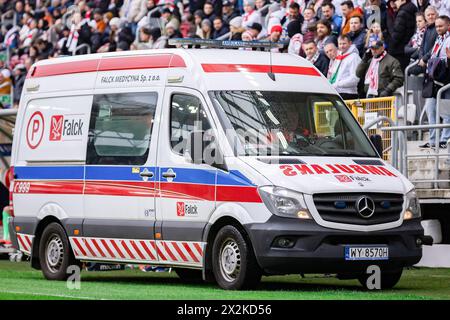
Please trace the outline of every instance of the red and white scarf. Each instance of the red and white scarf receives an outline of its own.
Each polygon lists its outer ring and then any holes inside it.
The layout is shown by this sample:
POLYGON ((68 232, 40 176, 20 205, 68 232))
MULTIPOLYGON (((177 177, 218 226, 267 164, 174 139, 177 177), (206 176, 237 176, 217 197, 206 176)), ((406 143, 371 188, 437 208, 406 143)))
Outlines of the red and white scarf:
POLYGON ((342 61, 352 53, 352 51, 349 52, 343 55, 342 53, 337 56, 333 64, 333 70, 330 78, 329 79, 330 83, 333 84, 336 82, 338 75, 338 74, 342 61))
POLYGON ((66 44, 66 48, 67 46, 69 52, 71 52, 75 51, 78 42, 79 34, 77 30, 77 26, 74 24, 72 24, 68 39, 66 44))
POLYGON ((443 35, 438 35, 438 36, 432 50, 432 57, 436 57, 439 56, 440 51, 442 47, 442 46, 446 40, 450 35, 450 31, 448 31, 443 35))
POLYGON ((382 59, 387 55, 386 51, 384 51, 380 56, 372 58, 370 65, 366 74, 365 84, 369 85, 367 94, 368 96, 372 95, 374 96, 378 96, 379 76, 379 64, 382 59))

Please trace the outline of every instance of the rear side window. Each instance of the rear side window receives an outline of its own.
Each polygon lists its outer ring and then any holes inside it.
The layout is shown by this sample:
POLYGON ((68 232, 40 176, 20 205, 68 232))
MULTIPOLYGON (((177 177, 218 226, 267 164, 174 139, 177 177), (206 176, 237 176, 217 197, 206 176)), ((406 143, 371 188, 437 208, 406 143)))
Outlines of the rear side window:
POLYGON ((154 116, 157 103, 157 93, 149 92, 151 93, 132 93, 110 94, 95 95, 94 97, 89 130, 87 155, 87 164, 141 165, 145 164, 148 157, 150 143, 154 116))
POLYGON ((204 109, 199 99, 195 96, 184 94, 173 94, 171 101, 170 137, 172 150, 181 155, 184 153, 190 132, 198 130, 208 131, 211 127, 204 109))

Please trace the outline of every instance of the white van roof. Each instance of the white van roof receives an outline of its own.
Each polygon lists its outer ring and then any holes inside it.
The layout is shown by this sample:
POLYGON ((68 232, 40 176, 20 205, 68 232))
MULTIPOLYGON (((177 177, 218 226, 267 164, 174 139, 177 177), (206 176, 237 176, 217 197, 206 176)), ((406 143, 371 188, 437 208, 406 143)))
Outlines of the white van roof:
POLYGON ((31 69, 27 77, 28 84, 24 88, 35 88, 39 83, 39 92, 45 92, 67 90, 80 90, 85 89, 130 86, 142 85, 159 86, 168 85, 189 87, 203 91, 216 90, 252 90, 275 91, 293 91, 327 93, 337 94, 322 74, 309 62, 299 56, 283 53, 272 53, 260 51, 217 49, 160 49, 152 50, 128 51, 56 58, 37 62, 31 69), (139 75, 144 76, 158 75, 159 80, 151 83, 145 81, 139 82, 139 75), (275 82, 267 75, 271 70, 275 75, 275 82))

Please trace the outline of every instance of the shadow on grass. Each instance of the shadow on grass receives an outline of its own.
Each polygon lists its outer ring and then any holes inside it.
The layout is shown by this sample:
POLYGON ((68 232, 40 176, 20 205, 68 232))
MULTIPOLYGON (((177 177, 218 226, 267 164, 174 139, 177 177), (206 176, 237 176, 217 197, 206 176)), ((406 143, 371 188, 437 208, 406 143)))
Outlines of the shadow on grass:
MULTIPOLYGON (((139 275, 135 276, 122 276, 104 275, 102 276, 91 275, 82 277, 82 281, 86 283, 93 282, 99 282, 123 284, 144 285, 159 285, 182 286, 189 285, 191 288, 206 289, 204 288, 221 290, 215 283, 195 282, 185 282, 177 277, 149 276, 147 277, 139 275)), ((270 277, 266 277, 254 290, 259 291, 294 291, 309 292, 332 291, 354 291, 367 292, 360 285, 343 281, 342 284, 310 283, 311 279, 308 279, 289 282, 283 281, 270 280, 270 277)), ((329 279, 335 280, 333 277, 329 279)))

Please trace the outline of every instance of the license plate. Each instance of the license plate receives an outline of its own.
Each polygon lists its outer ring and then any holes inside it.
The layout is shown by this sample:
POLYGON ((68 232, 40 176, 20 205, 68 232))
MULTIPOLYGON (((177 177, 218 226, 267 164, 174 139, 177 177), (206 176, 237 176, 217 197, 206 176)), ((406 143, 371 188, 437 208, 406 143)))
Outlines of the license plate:
POLYGON ((387 246, 345 246, 345 260, 389 260, 389 251, 387 246))

